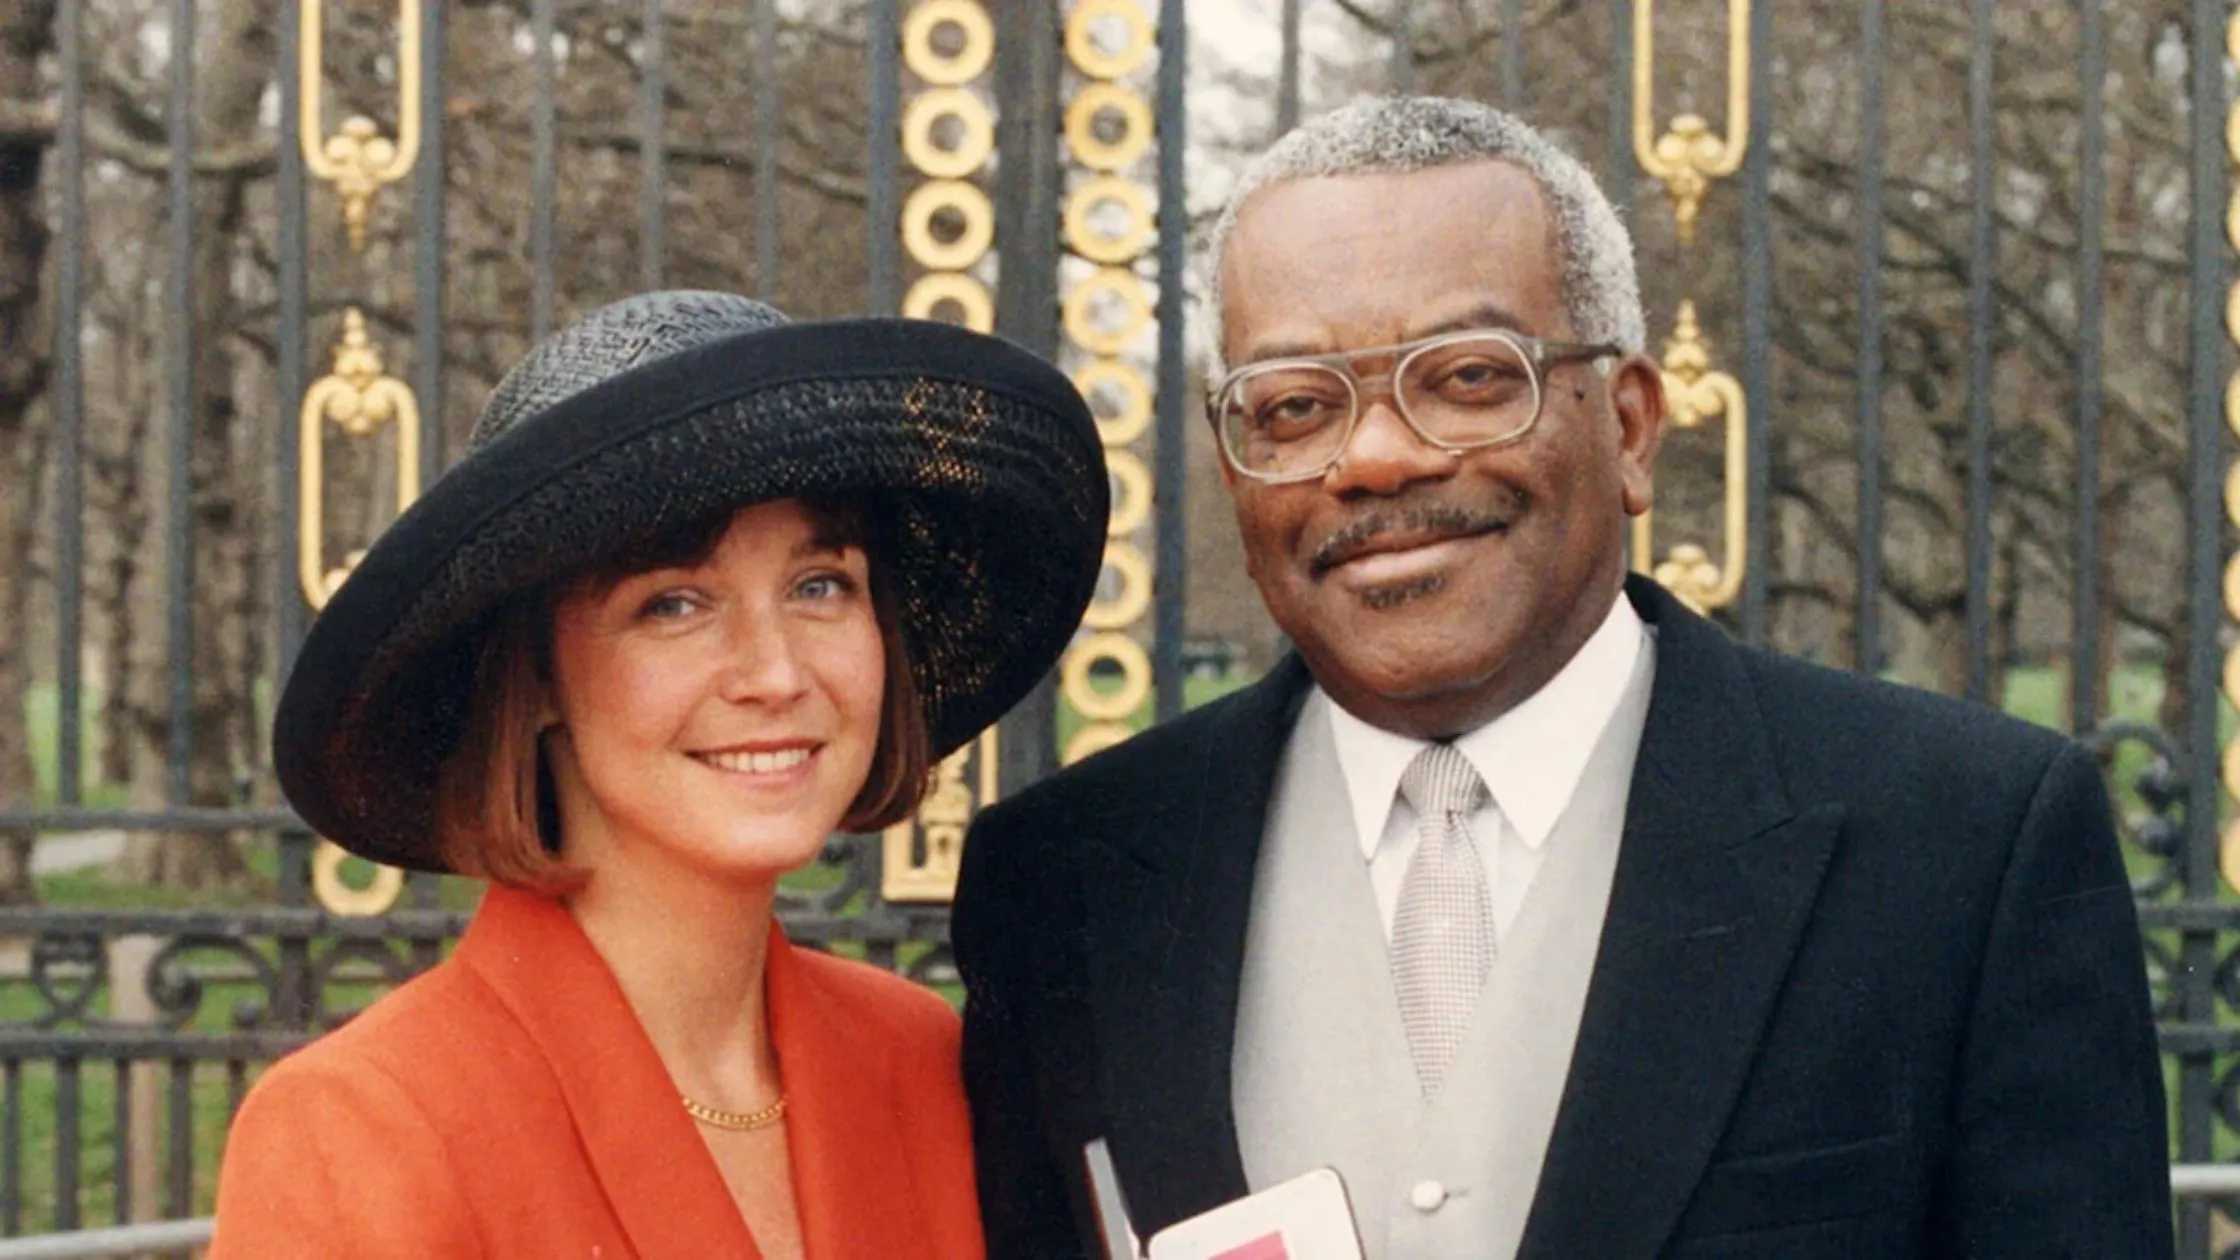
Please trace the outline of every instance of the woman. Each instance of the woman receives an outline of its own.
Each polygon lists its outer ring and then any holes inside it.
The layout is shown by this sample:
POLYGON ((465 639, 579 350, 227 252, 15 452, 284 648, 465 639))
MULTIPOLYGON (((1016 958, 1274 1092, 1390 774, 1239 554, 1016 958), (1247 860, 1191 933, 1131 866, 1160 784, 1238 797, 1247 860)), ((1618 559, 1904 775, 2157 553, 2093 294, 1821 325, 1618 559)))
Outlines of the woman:
POLYGON ((779 876, 811 860, 833 830, 873 830, 909 814, 934 760, 965 743, 1047 672, 1079 618, 1100 566, 1108 498, 1099 445, 1084 403, 1057 370, 1004 342, 941 325, 874 320, 792 325, 762 305, 720 295, 662 293, 608 306, 537 347, 493 393, 464 460, 383 535, 312 627, 277 711, 275 761, 288 799, 321 834, 376 862, 483 876, 492 886, 452 957, 263 1075, 237 1115, 221 1172, 213 1257, 975 1257, 981 1250, 954 1016, 940 999, 889 974, 791 946, 771 915, 779 876))

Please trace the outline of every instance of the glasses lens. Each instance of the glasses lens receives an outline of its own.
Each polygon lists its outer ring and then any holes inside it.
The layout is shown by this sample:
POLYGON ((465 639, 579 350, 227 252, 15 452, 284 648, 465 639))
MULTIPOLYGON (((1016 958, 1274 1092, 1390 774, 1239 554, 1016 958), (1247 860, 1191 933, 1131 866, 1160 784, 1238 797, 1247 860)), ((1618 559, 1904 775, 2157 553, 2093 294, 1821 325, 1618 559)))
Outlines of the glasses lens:
POLYGON ((1530 362, 1516 345, 1502 337, 1488 335, 1463 338, 1430 346, 1415 353, 1402 366, 1397 385, 1398 394, 1411 419, 1430 436, 1454 443, 1480 443, 1500 440, 1521 433, 1533 423, 1540 405, 1540 387, 1530 362))
POLYGON ((1247 474, 1278 477, 1313 471, 1326 464, 1342 443, 1353 408, 1353 391, 1344 375, 1326 366, 1293 364, 1248 371, 1233 381, 1223 395, 1221 410, 1223 440, 1235 464, 1247 474))

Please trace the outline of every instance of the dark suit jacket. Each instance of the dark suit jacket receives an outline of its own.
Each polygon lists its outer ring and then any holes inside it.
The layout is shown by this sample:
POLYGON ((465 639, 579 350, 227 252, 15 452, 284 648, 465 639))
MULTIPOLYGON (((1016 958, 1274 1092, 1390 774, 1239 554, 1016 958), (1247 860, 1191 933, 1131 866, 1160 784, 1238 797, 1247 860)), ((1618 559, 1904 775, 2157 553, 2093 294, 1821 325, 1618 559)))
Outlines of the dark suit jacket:
MULTIPOLYGON (((1572 1063, 1519 1255, 1526 1260, 1647 1260, 1651 1257, 2167 1257, 2172 1251, 2163 1093, 2135 914, 2096 763, 2072 742, 1983 708, 1741 647, 1639 579, 1627 593, 1658 633, 1656 677, 1603 935, 1572 1063)), ((1000 1260, 1094 1255, 1080 1167, 1083 1142, 1108 1136, 1138 1231, 1145 1234, 1246 1192, 1230 1101, 1234 1017, 1254 866, 1274 770, 1310 679, 1294 657, 1253 688, 1150 731, 983 814, 967 847, 952 936, 969 987, 964 1052, 990 1257, 1000 1260)))

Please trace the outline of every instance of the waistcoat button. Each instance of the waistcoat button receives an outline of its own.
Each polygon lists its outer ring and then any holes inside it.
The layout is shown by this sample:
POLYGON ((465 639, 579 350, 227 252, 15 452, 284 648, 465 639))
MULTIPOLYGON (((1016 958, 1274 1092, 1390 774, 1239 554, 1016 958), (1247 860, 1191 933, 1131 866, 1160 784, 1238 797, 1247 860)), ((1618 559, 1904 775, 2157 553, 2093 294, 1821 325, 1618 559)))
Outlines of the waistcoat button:
POLYGON ((1409 1202, 1417 1210, 1424 1213, 1434 1212, 1447 1200, 1448 1193, 1445 1187, 1437 1181, 1425 1180, 1415 1184, 1409 1191, 1409 1202))

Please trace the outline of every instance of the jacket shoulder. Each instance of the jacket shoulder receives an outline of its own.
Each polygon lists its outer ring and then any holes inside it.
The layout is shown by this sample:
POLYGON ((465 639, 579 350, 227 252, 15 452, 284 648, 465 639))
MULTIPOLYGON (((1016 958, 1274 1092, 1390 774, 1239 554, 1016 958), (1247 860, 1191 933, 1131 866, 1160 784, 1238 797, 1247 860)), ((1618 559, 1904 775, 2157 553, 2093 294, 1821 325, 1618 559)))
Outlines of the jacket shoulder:
POLYGON ((790 944, 800 980, 842 1011, 850 1024, 885 1033, 903 1046, 906 1054, 917 1047, 953 1045, 958 1037, 959 1018, 950 1004, 934 991, 897 974, 869 964, 790 944))
POLYGON ((1957 792, 2002 795, 2031 792, 2074 742, 2062 733, 2012 716, 1985 704, 1817 664, 1763 649, 1738 648, 1756 692, 1759 712, 1776 757, 1793 786, 1824 789, 1827 794, 1947 788, 1957 792))

